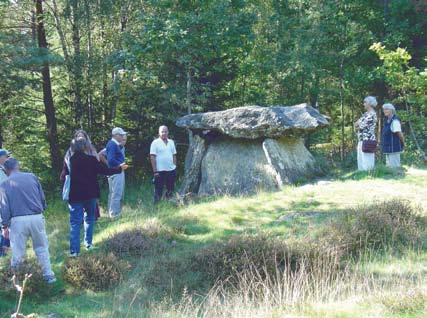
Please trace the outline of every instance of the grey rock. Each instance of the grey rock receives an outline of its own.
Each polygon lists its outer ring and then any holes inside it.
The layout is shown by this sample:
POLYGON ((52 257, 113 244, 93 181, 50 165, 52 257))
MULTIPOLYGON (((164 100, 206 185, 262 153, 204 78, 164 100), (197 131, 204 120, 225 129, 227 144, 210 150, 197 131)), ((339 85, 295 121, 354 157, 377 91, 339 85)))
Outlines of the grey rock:
POLYGON ((313 176, 320 175, 321 171, 312 155, 305 147, 302 139, 293 137, 284 137, 278 140, 272 139, 265 139, 262 145, 267 159, 274 170, 276 174, 276 181, 279 186, 287 184, 294 184, 301 181, 313 178, 313 176))
POLYGON ((198 194, 202 196, 204 195, 223 194, 238 194, 255 192, 259 189, 272 190, 279 188, 276 182, 276 174, 266 159, 262 146, 262 141, 258 140, 230 139, 232 138, 221 137, 210 144, 202 161, 201 170, 201 180, 198 194))
POLYGON ((194 131, 212 130, 234 138, 255 139, 264 137, 271 138, 278 138, 283 136, 300 135, 304 133, 311 132, 328 125, 328 120, 314 108, 306 104, 302 104, 294 106, 283 106, 269 107, 251 106, 239 107, 222 111, 193 114, 181 117, 176 122, 177 126, 190 129, 194 131))
POLYGON ((181 197, 185 197, 190 194, 198 192, 201 175, 201 166, 202 160, 206 151, 206 141, 202 138, 197 135, 194 135, 190 146, 186 155, 185 162, 185 172, 183 181, 179 190, 179 194, 181 197))

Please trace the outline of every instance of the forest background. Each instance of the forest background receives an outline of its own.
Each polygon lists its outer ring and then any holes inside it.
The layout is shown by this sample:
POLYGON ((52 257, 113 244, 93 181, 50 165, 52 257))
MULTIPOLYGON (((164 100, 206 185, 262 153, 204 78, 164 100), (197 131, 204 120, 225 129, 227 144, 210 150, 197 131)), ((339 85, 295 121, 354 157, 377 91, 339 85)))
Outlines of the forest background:
MULTIPOLYGON (((367 95, 376 96, 381 106, 385 101, 394 103, 404 124, 407 146, 403 159, 405 163, 422 163, 427 145, 427 1, 309 0, 216 0, 206 1, 76 0, 1 0, 0 5, 0 146, 9 150, 22 161, 25 169, 35 172, 51 192, 59 187, 57 179, 64 154, 76 129, 81 128, 88 132, 97 148, 102 148, 110 137, 111 128, 118 125, 129 132, 126 154, 133 171, 128 174, 131 179, 150 175, 148 155, 150 142, 156 137, 158 125, 165 124, 170 127, 171 137, 177 142, 182 161, 188 146, 188 133, 173 125, 177 118, 188 113, 219 110, 246 105, 270 106, 309 103, 330 118, 331 126, 307 138, 306 145, 324 161, 324 167, 348 167, 354 165, 357 137, 353 125, 363 111, 362 100, 367 95)), ((382 125, 381 107, 378 107, 379 133, 382 125)))

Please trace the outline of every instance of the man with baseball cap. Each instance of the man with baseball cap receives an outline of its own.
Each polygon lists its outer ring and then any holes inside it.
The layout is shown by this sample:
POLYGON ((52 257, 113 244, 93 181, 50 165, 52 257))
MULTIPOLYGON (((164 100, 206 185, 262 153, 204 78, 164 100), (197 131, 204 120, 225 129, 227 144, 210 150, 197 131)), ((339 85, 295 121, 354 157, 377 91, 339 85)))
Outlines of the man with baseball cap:
MULTIPOLYGON (((122 200, 124 192, 125 180, 124 170, 121 173, 113 175, 108 178, 109 188, 108 209, 109 217, 114 218, 119 217, 121 212, 122 206, 122 200)), ((106 146, 107 160, 109 168, 116 168, 125 163, 124 153, 120 146, 127 133, 123 129, 119 127, 112 128, 112 137, 106 146)))
POLYGON ((2 183, 7 177, 5 170, 3 165, 6 160, 10 157, 11 153, 5 149, 0 149, 0 183, 2 183))
MULTIPOLYGON (((0 184, 7 179, 7 176, 6 171, 3 165, 4 165, 5 161, 10 157, 11 153, 9 151, 0 148, 0 184)), ((6 256, 7 252, 6 253, 7 250, 10 246, 10 241, 8 237, 3 236, 3 234, 0 234, 0 257, 5 256, 6 256)), ((0 224, 2 220, 0 215, 0 224)))

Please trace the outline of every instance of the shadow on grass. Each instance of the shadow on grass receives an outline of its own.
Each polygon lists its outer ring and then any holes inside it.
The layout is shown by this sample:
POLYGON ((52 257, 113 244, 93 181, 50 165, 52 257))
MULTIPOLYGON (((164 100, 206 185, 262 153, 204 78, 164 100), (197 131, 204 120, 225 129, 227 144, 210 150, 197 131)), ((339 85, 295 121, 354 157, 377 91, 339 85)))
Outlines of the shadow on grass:
POLYGON ((391 180, 393 179, 397 180, 405 178, 405 168, 397 168, 395 169, 389 168, 383 165, 378 165, 371 171, 352 171, 344 174, 340 177, 337 178, 342 181, 351 180, 377 179, 391 180))

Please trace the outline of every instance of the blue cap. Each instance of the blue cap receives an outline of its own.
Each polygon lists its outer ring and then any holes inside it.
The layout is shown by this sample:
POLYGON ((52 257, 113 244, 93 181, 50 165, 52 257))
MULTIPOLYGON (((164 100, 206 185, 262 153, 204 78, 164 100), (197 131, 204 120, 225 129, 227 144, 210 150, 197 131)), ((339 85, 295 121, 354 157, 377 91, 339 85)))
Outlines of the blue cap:
POLYGON ((0 157, 3 156, 10 156, 11 154, 11 152, 10 152, 5 149, 0 149, 0 157))

